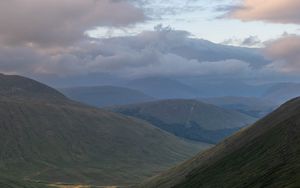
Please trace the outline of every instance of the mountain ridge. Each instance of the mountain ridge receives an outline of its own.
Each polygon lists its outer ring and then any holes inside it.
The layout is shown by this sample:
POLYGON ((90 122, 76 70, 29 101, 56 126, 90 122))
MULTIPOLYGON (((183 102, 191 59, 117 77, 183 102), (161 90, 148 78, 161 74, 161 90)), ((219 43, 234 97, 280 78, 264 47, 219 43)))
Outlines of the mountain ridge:
POLYGON ((251 187, 295 187, 300 186, 300 154, 300 98, 296 98, 286 103, 266 117, 258 121, 253 125, 242 130, 220 143, 216 146, 169 170, 143 183, 138 187, 149 188, 167 188, 172 187, 177 188, 186 188, 201 187, 205 188, 220 187, 228 188, 251 187))
MULTIPOLYGON (((17 182, 30 181, 55 182, 89 184, 103 185, 103 186, 119 184, 126 185, 134 183, 187 158, 198 151, 209 146, 205 144, 188 143, 145 122, 71 101, 59 93, 56 98, 57 91, 42 84, 23 77, 17 76, 17 87, 20 81, 23 86, 24 96, 16 92, 16 97, 8 95, 0 98, 0 149, 0 171, 6 172, 7 176, 15 178, 11 179, 17 182), (55 97, 51 97, 48 93, 48 89, 54 92, 55 97), (29 94, 34 91, 34 95, 29 94)), ((11 87, 16 86, 10 81, 11 87)), ((2 76, 2 81, 6 76, 2 76)), ((8 76, 9 81, 12 76, 8 76)))
POLYGON ((227 136, 228 136, 239 129, 255 121, 255 118, 249 116, 235 111, 223 109, 216 106, 191 99, 170 99, 166 100, 161 100, 150 102, 135 104, 111 107, 107 108, 112 111, 142 119, 164 130, 183 138, 198 141, 202 141, 210 143, 215 143, 227 136))

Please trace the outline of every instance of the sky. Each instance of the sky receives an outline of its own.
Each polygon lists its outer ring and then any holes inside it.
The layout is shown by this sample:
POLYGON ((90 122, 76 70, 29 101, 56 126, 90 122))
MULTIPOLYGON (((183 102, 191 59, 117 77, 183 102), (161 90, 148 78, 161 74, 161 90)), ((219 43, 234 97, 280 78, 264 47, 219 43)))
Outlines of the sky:
MULTIPOLYGON (((123 29, 119 29, 106 27, 102 27, 89 32, 93 37, 108 37, 122 35, 131 35, 136 34, 144 30, 150 30, 157 25, 161 24, 165 26, 169 26, 177 30, 187 30, 196 38, 203 38, 217 43, 221 43, 231 41, 231 44, 236 45, 240 45, 238 41, 251 37, 255 37, 262 42, 278 38, 285 33, 294 34, 300 34, 300 29, 298 25, 293 23, 287 24, 283 24, 267 22, 263 22, 258 20, 253 20, 250 22, 245 22, 239 19, 227 18, 228 11, 239 6, 243 6, 243 1, 235 0, 156 0, 149 1, 144 0, 143 3, 137 3, 136 5, 144 10, 149 18, 145 23, 141 23, 129 28, 123 29)), ((255 47, 261 46, 260 44, 255 47)))
POLYGON ((71 82, 78 82, 83 79, 104 78, 136 79, 145 77, 160 76, 178 79, 193 77, 205 80, 236 80, 248 82, 300 82, 300 14, 300 2, 296 0, 161 0, 15 0, 1 0, 0 5, 0 72, 7 74, 17 74, 39 79, 47 83, 54 80, 65 79, 71 82))

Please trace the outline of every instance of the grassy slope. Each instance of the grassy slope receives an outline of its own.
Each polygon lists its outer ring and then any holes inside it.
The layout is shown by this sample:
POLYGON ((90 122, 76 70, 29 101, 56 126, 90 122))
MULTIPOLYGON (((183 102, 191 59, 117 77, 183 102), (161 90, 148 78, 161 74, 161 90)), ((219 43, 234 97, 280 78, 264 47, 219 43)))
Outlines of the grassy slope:
MULTIPOLYGON (((33 81, 20 77, 8 77, 9 83, 13 78, 12 87, 6 88, 12 92, 5 94, 0 89, 0 172, 4 172, 18 180, 26 179, 31 180, 40 180, 48 182, 60 182, 103 185, 128 184, 134 183, 154 174, 189 157, 206 145, 198 145, 185 142, 144 122, 112 113, 78 104, 68 100, 60 94, 53 90, 33 81), (33 90, 37 98, 30 97, 33 90), (42 93, 38 96, 39 88, 42 88, 42 93), (26 95, 20 95, 21 91, 26 95), (54 96, 48 94, 54 92, 54 96), (19 82, 23 84, 13 84, 19 82)), ((2 85, 5 82, 2 75, 2 85)))
POLYGON ((19 180, 15 178, 3 176, 4 175, 0 175, 0 187, 3 188, 50 188, 50 187, 39 183, 35 183, 22 180, 19 180))
POLYGON ((148 188, 168 188, 172 187, 179 188, 191 188, 195 187, 208 188, 220 187, 225 188, 242 188, 268 187, 272 188, 293 187, 300 187, 300 99, 298 98, 289 102, 265 118, 259 121, 251 127, 239 132, 221 143, 215 147, 172 169, 142 184, 141 187, 148 188))
POLYGON ((160 101, 129 105, 119 106, 110 108, 112 111, 135 117, 143 119, 151 123, 156 126, 183 138, 200 141, 215 143, 219 141, 241 128, 254 122, 255 118, 246 115, 235 111, 223 109, 219 107, 194 100, 164 100, 160 101))

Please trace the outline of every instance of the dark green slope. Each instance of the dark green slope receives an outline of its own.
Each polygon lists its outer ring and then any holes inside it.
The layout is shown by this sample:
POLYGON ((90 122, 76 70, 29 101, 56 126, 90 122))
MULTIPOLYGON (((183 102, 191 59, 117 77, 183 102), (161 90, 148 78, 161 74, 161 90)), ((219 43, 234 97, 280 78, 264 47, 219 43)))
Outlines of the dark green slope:
POLYGON ((153 97, 151 97, 137 90, 122 87, 108 86, 97 86, 93 87, 82 87, 68 88, 60 89, 61 92, 70 98, 77 101, 94 106, 99 107, 111 106, 116 105, 123 105, 127 104, 144 102, 153 100, 153 97))
POLYGON ((209 150, 201 153, 192 159, 144 183, 141 187, 148 188, 168 188, 172 187, 177 188, 213 188, 217 187, 228 188, 258 188, 262 187, 271 188, 293 188, 300 187, 300 97, 287 103, 263 119, 259 121, 249 128, 243 130, 209 150))
POLYGON ((232 110, 228 110, 212 105, 195 100, 173 99, 175 100, 165 100, 136 104, 112 107, 108 109, 116 112, 143 119, 162 129, 181 137, 192 140, 212 143, 216 143, 235 132, 241 128, 254 122, 255 118, 249 116, 232 110))
POLYGON ((35 100, 41 100, 49 102, 61 102, 66 101, 66 97, 62 94, 55 90, 43 84, 41 84, 36 81, 26 78, 20 76, 12 75, 5 75, 0 73, 0 97, 8 97, 11 99, 35 100))
POLYGON ((202 146, 185 142, 144 122, 123 116, 79 104, 66 99, 63 95, 50 88, 32 80, 16 76, 2 76, 2 83, 10 83, 5 87, 0 86, 0 101, 0 172, 20 181, 29 180, 51 182, 61 182, 87 184, 110 185, 121 185, 134 183, 154 174, 189 157, 199 150, 202 146), (1 94, 7 90, 14 91, 9 94, 1 94))

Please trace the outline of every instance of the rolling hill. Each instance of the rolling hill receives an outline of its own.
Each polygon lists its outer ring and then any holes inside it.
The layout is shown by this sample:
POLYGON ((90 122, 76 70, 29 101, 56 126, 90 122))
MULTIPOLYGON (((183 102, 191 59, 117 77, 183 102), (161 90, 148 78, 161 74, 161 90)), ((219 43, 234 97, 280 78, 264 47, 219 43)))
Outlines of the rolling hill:
POLYGON ((255 118, 249 116, 235 111, 223 109, 214 105, 208 104, 195 100, 174 99, 172 100, 163 100, 151 102, 136 104, 112 107, 109 109, 115 112, 145 120, 158 127, 180 137, 196 141, 201 141, 211 143, 216 143, 225 137, 230 135, 241 128, 254 122, 255 118))
POLYGON ((141 184, 140 187, 147 188, 199 188, 212 188, 216 187, 229 188, 254 188, 258 187, 271 188, 280 188, 285 187, 289 188, 300 187, 300 98, 296 98, 283 105, 278 109, 269 115, 255 123, 253 126, 246 128, 220 143, 216 146, 200 154, 178 166, 141 184))
POLYGON ((132 89, 122 87, 110 86, 97 86, 95 87, 80 87, 68 88, 60 89, 61 92, 73 100, 77 101, 94 106, 98 107, 102 107, 116 105, 123 105, 127 104, 145 102, 153 100, 154 98, 147 95, 139 91, 132 89))
POLYGON ((252 116, 256 118, 260 118, 266 115, 271 112, 275 109, 277 105, 270 101, 261 99, 262 98, 248 97, 241 97, 227 96, 229 97, 202 98, 198 99, 201 101, 228 109, 235 110, 248 115, 252 116))
POLYGON ((123 185, 135 183, 185 159, 208 146, 205 144, 201 145, 189 143, 141 121, 77 103, 70 100, 55 90, 33 80, 18 76, 0 75, 0 172, 5 172, 5 179, 0 173, 0 185, 6 184, 6 188, 11 186, 7 183, 12 183, 12 187, 16 187, 38 181, 38 182, 51 183, 55 182, 106 185, 123 185))

